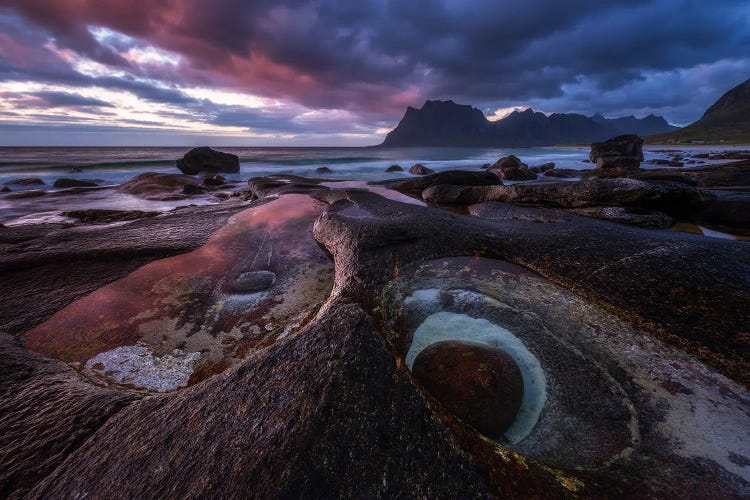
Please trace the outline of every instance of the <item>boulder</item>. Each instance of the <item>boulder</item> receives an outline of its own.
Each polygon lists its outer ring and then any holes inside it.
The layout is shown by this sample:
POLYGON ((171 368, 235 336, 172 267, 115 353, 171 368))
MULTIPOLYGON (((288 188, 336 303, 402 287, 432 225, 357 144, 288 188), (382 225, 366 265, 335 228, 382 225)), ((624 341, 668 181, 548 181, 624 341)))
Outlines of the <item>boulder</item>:
POLYGON ((629 170, 638 169, 643 159, 642 147, 643 139, 633 134, 626 134, 609 139, 605 141, 591 144, 591 151, 589 157, 590 161, 597 164, 597 168, 604 169, 612 169, 629 170))
POLYGON ((498 185, 502 183, 497 176, 489 172, 480 172, 456 170, 451 170, 431 174, 420 178, 413 178, 401 180, 388 181, 384 183, 387 187, 404 192, 409 192, 420 193, 428 187, 442 184, 462 186, 477 186, 498 185))
POLYGON ((95 187, 99 185, 92 180, 63 178, 59 178, 54 181, 53 187, 60 188, 85 187, 95 187))
POLYGON ((421 164, 416 164, 409 168, 409 173, 416 175, 427 175, 435 173, 435 171, 430 169, 426 167, 421 164))
POLYGON ((667 214, 657 211, 644 211, 632 210, 626 207, 588 207, 571 210, 575 213, 586 216, 639 227, 657 229, 667 229, 673 226, 675 220, 667 214))
POLYGON ((24 178, 20 179, 15 179, 4 183, 3 186, 20 186, 41 185, 45 185, 45 183, 42 179, 38 178, 24 178))
POLYGON ((238 293, 250 293, 265 290, 273 286, 276 281, 276 274, 268 270, 257 270, 253 271, 241 272, 236 276, 229 280, 228 287, 230 291, 238 293))
POLYGON ((239 159, 237 155, 214 150, 209 147, 198 147, 191 150, 180 159, 176 160, 176 165, 179 170, 185 174, 194 175, 203 172, 213 172, 236 173, 240 171, 239 159))
POLYGON ((222 176, 217 174, 217 175, 210 176, 203 179, 203 184, 210 187, 218 187, 226 185, 226 178, 222 176))
POLYGON ((0 190, 0 192, 5 193, 12 192, 12 190, 7 186, 3 186, 0 190))
POLYGON ((160 214, 160 212, 152 211, 128 210, 89 209, 77 210, 62 212, 62 216, 70 217, 78 220, 84 224, 103 224, 115 222, 134 220, 147 217, 152 217, 160 214))
POLYGON ((523 163, 516 157, 512 155, 507 157, 502 158, 489 168, 489 171, 493 173, 502 180, 519 181, 533 180, 536 179, 536 174, 530 171, 527 165, 523 163))
POLYGON ((555 168, 555 163, 553 162, 549 162, 536 166, 530 167, 529 169, 532 173, 536 173, 537 174, 549 171, 555 168))
POLYGON ((198 195, 205 194, 208 190, 208 188, 204 186, 193 184, 185 184, 182 189, 182 193, 186 195, 198 195))
POLYGON ((330 168, 323 166, 324 167, 319 167, 315 169, 315 173, 324 174, 332 173, 333 172, 330 168))
POLYGON ((512 357, 500 349, 486 345, 469 342, 455 341, 441 341, 428 346, 415 359, 412 370, 413 375, 425 389, 452 413, 482 433, 493 438, 499 438, 513 421, 520 407, 524 390, 523 378, 520 369, 512 357))
POLYGON ((399 172, 403 171, 403 168, 399 165, 394 164, 394 165, 389 166, 386 170, 386 172, 399 172))
POLYGON ((166 200, 181 199, 185 197, 184 188, 188 185, 194 186, 193 190, 199 188, 205 192, 205 187, 200 184, 198 180, 191 176, 179 174, 164 174, 149 172, 140 174, 118 186, 118 190, 124 193, 133 195, 150 200, 166 200))
POLYGON ((284 194, 293 194, 309 193, 328 190, 329 188, 318 183, 302 177, 294 176, 267 176, 265 177, 255 177, 248 180, 248 185, 252 193, 255 197, 260 198, 284 194))

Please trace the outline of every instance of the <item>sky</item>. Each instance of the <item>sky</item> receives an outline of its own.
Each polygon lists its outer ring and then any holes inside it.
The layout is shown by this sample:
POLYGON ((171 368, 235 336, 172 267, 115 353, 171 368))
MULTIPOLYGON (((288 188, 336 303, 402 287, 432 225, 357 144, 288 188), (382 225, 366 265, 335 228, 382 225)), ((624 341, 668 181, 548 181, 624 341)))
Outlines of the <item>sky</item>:
POLYGON ((0 0, 0 145, 72 145, 354 146, 378 144, 398 122, 407 106, 421 107, 426 99, 450 99, 479 108, 494 120, 514 109, 530 107, 543 112, 601 113, 608 117, 656 114, 679 126, 695 121, 724 92, 750 77, 750 3, 746 0, 525 0, 408 0, 305 1, 193 0, 0 0))

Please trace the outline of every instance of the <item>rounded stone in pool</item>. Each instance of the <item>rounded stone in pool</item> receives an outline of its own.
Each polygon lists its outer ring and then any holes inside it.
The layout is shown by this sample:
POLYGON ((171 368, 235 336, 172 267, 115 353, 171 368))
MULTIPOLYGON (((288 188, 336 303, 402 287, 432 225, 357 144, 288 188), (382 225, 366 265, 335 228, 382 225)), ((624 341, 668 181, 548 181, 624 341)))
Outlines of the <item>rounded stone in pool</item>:
POLYGON ((516 417, 522 401, 524 389, 522 371, 510 355, 501 350, 484 344, 454 340, 438 342, 430 345, 419 353, 415 359, 412 370, 414 376, 426 390, 444 405, 446 409, 480 432, 494 439, 500 438, 516 417))

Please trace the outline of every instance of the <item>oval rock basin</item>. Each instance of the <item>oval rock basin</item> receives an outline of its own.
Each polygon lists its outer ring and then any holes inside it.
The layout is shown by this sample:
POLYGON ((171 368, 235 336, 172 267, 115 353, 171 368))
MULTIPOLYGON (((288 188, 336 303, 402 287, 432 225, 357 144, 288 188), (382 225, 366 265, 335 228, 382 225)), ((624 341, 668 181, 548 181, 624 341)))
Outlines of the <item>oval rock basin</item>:
POLYGON ((747 480, 749 471, 731 459, 749 455, 750 443, 747 436, 738 436, 731 429, 750 428, 750 419, 737 386, 680 351, 638 331, 607 311, 519 266, 502 261, 476 257, 453 257, 424 262, 390 282, 379 300, 384 336, 407 367, 411 368, 417 355, 429 345, 448 340, 470 341, 496 347, 510 354, 522 370, 524 381, 523 403, 512 425, 498 441, 516 451, 551 466, 582 470, 595 470, 627 463, 629 467, 648 467, 665 454, 686 462, 676 466, 690 468, 690 460, 713 460, 747 480))
POLYGON ((215 232, 205 245, 189 253, 152 262, 65 307, 48 320, 26 333, 26 346, 43 354, 68 362, 79 368, 94 381, 143 390, 164 392, 198 382, 229 367, 251 350, 270 345, 279 337, 297 330, 317 309, 330 293, 333 279, 333 265, 312 237, 312 224, 324 206, 306 195, 287 195, 242 211, 233 216, 224 227, 215 232))

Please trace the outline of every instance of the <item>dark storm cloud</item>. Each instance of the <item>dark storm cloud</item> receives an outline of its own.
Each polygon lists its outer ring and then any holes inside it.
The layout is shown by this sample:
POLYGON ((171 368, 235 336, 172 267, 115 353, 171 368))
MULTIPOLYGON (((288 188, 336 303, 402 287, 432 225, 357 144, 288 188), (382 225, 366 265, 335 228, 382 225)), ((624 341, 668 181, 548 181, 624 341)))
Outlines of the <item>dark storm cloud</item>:
POLYGON ((355 2, 317 1, 268 1, 218 0, 208 3, 197 0, 0 0, 0 28, 13 36, 0 44, 0 78, 107 87, 130 91, 144 99, 181 106, 213 123, 292 132, 315 126, 325 130, 343 130, 356 124, 304 123, 285 113, 225 109, 190 97, 179 90, 180 86, 209 86, 283 99, 314 109, 347 109, 365 124, 395 123, 406 105, 419 105, 427 98, 448 98, 477 105, 485 110, 519 104, 531 105, 548 111, 617 114, 621 112, 654 111, 682 124, 698 117, 713 98, 750 76, 750 13, 746 0, 693 1, 673 0, 468 1, 462 0, 429 1, 363 0, 355 2), (57 46, 124 72, 127 76, 91 77, 76 72, 53 52, 43 48, 49 38, 57 46), (135 64, 123 54, 134 45, 152 46, 181 56, 178 66, 135 64), (128 36, 132 41, 94 37, 91 27, 104 27, 128 36))

